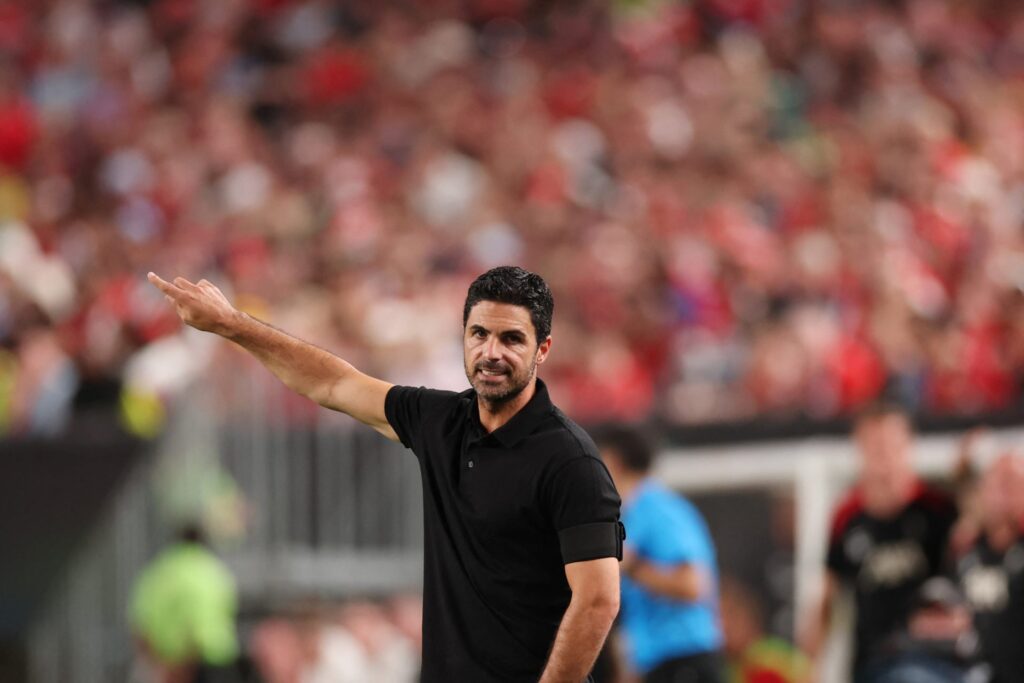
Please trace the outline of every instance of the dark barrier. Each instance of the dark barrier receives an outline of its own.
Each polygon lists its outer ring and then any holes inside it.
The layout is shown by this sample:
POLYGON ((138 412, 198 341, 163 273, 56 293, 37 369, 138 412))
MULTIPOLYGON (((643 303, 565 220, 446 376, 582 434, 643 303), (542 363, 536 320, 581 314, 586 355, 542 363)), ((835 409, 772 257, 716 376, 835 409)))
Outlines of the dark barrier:
POLYGON ((24 680, 23 638, 35 612, 45 599, 47 592, 84 542, 113 494, 142 452, 142 444, 111 425, 86 423, 55 439, 0 439, 0 681, 24 680))
MULTIPOLYGON (((795 415, 784 417, 764 416, 754 419, 740 421, 681 425, 655 420, 649 423, 655 434, 664 435, 666 444, 674 446, 704 446, 743 443, 759 443, 820 436, 844 436, 849 434, 852 427, 852 417, 825 419, 815 418, 804 415, 795 415)), ((1024 425, 1024 408, 1015 408, 999 412, 990 412, 966 415, 950 415, 916 414, 912 416, 917 430, 922 433, 939 433, 960 432, 982 425, 993 428, 1004 428, 1024 425)))

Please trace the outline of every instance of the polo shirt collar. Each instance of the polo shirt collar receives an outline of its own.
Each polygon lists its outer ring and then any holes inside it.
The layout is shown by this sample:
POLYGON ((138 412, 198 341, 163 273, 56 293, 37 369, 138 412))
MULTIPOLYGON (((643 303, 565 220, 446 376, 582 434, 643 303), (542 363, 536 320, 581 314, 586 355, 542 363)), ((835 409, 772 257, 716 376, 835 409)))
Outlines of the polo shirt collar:
POLYGON ((518 411, 509 421, 493 432, 487 435, 480 422, 478 400, 475 392, 470 392, 472 398, 469 408, 469 417, 481 436, 489 436, 495 438, 504 448, 512 447, 534 432, 544 418, 550 414, 553 408, 546 386, 542 380, 537 377, 534 394, 529 402, 518 411))

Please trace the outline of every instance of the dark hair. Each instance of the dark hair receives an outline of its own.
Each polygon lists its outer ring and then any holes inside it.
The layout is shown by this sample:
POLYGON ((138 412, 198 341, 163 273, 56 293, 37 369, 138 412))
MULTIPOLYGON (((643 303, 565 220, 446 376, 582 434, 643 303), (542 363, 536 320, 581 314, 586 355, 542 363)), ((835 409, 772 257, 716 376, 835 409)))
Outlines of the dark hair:
POLYGON ((554 304, 552 295, 546 282, 538 275, 516 266, 500 266, 487 271, 478 277, 469 287, 464 307, 463 322, 465 327, 472 307, 483 300, 525 307, 529 310, 532 323, 535 329, 538 345, 550 335, 554 304))
POLYGON ((181 543, 187 543, 203 545, 207 545, 208 541, 203 526, 199 522, 187 522, 178 528, 176 535, 177 541, 181 543))
POLYGON ((902 418, 907 424, 909 428, 913 429, 913 419, 908 409, 900 403, 892 400, 882 399, 870 403, 857 412, 854 419, 854 426, 855 428, 867 422, 872 421, 891 416, 902 418))
POLYGON ((592 430, 593 438, 599 449, 612 451, 625 468, 629 471, 642 474, 649 471, 655 458, 655 453, 650 441, 639 429, 622 424, 610 423, 598 427, 592 430))

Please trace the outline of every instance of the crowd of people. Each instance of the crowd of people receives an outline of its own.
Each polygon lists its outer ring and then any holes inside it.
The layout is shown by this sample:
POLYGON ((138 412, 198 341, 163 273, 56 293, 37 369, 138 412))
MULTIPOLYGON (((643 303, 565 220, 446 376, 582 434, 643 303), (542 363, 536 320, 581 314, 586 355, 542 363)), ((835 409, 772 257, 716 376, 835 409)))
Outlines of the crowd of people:
POLYGON ((53 433, 82 406, 116 401, 120 384, 164 396, 199 360, 173 343, 176 319, 143 278, 148 270, 208 278, 230 290, 249 310, 342 354, 367 371, 404 384, 462 387, 456 305, 473 275, 497 263, 520 262, 548 278, 558 303, 554 339, 569 352, 554 355, 545 375, 556 401, 582 422, 656 415, 678 422, 845 415, 887 388, 921 412, 958 414, 1015 408, 1024 367, 1022 207, 1024 203, 1024 8, 994 0, 719 1, 544 2, 465 0, 387 3, 298 0, 49 2, 4 4, 0 21, 0 423, 7 432, 53 433))
POLYGON ((273 617, 262 621, 253 629, 250 641, 252 662, 266 683, 363 683, 369 681, 384 683, 414 683, 419 680, 422 606, 418 597, 404 596, 382 602, 356 601, 325 609, 317 609, 292 617, 273 617))
MULTIPOLYGON (((858 417, 854 435, 860 457, 860 475, 836 509, 831 523, 822 597, 805 621, 800 643, 815 665, 820 665, 823 643, 832 622, 831 614, 841 592, 853 595, 853 654, 849 670, 852 683, 962 683, 967 682, 1006 683, 1024 678, 1024 654, 1019 647, 1024 625, 1024 457, 1009 451, 988 462, 979 462, 967 437, 956 468, 944 483, 928 484, 916 473, 913 461, 913 426, 904 408, 881 403, 858 417)), ((822 670, 812 666, 815 680, 822 670)))

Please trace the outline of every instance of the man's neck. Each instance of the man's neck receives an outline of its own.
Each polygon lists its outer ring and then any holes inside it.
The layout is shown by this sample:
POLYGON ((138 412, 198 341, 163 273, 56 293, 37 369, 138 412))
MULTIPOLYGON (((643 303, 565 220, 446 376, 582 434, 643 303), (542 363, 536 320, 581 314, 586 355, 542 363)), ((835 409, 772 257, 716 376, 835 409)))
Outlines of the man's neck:
POLYGON ((897 477, 896 481, 886 482, 881 485, 873 485, 869 482, 862 482, 862 493, 865 507, 869 515, 882 519, 892 518, 896 516, 911 503, 917 490, 918 480, 914 472, 909 472, 897 477))
POLYGON ((481 424, 487 433, 492 433, 504 425, 530 401, 536 392, 536 378, 534 377, 526 387, 515 397, 508 401, 495 404, 477 396, 479 417, 481 424))
POLYGON ((622 475, 616 482, 616 488, 623 503, 628 503, 631 498, 642 482, 644 478, 643 476, 622 475))

